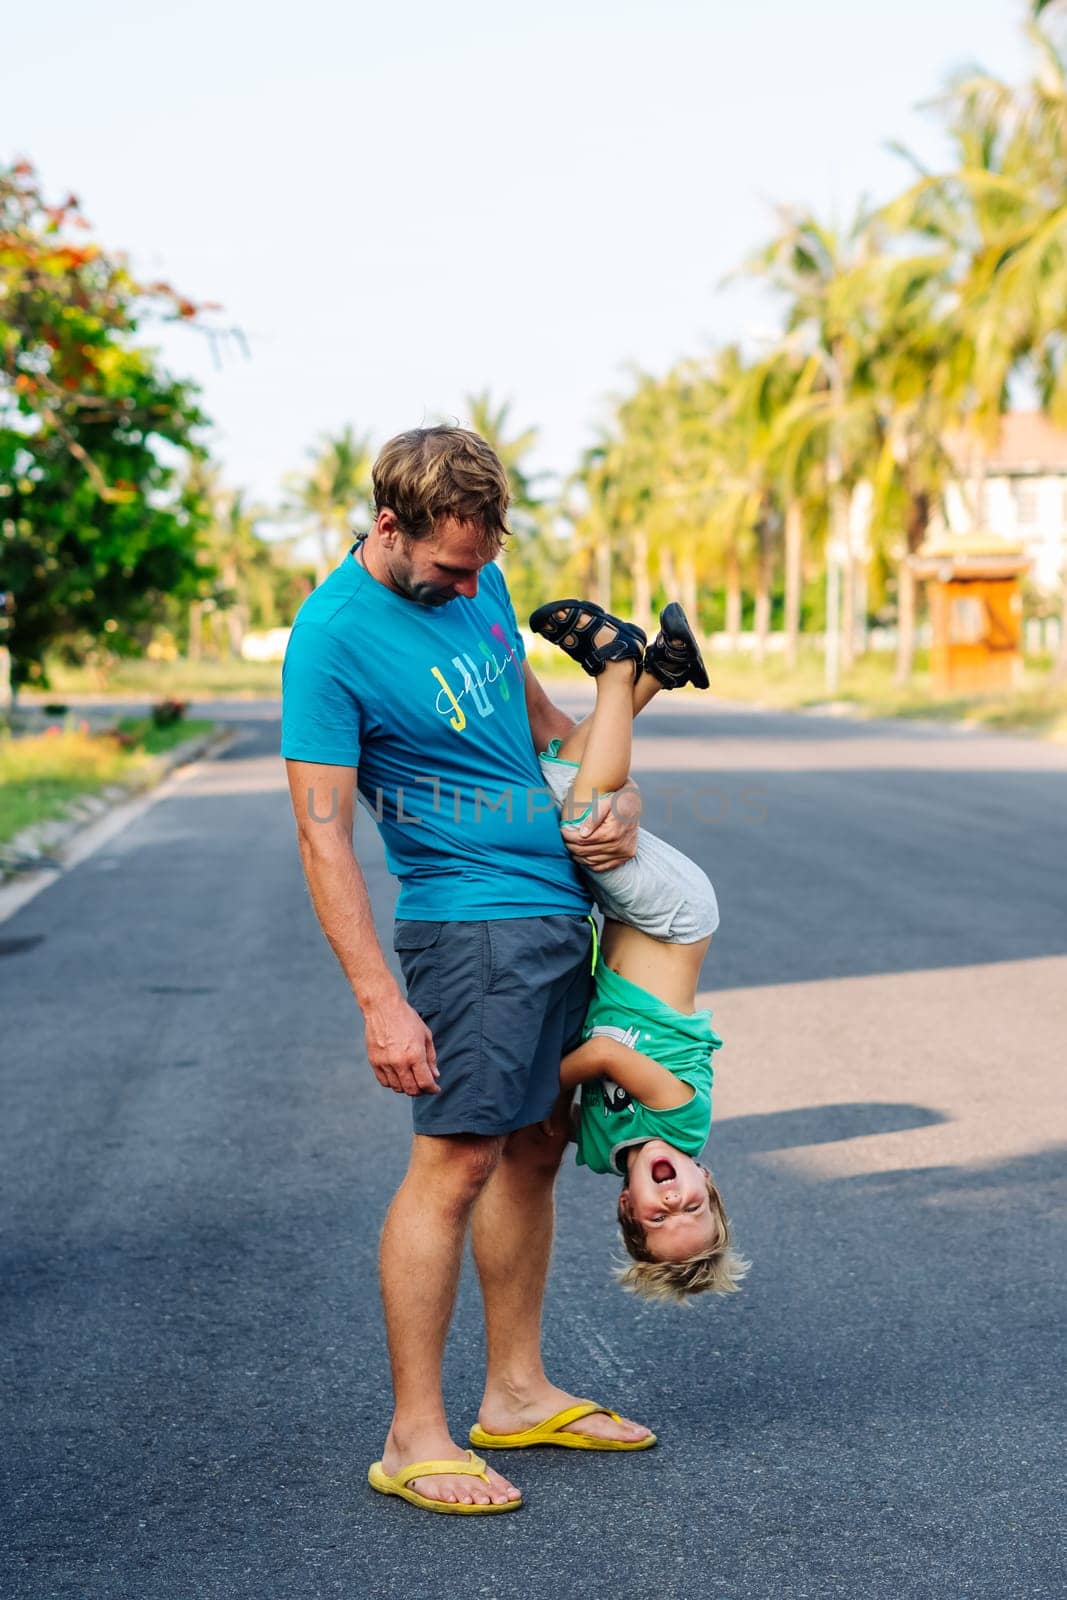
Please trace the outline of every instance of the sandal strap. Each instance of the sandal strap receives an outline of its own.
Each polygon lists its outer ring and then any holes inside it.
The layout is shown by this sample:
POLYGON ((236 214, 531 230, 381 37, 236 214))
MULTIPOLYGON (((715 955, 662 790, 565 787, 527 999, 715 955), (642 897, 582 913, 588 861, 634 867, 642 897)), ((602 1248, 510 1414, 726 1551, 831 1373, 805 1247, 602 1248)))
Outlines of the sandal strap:
POLYGON ((572 632, 580 640, 599 627, 601 620, 607 613, 595 602, 572 599, 564 599, 538 608, 530 618, 531 628, 555 644, 572 632), (580 621, 584 613, 587 620, 580 621))
POLYGON ((469 1449, 463 1458, 458 1460, 433 1460, 415 1463, 399 1470, 393 1477, 393 1481, 399 1486, 406 1487, 415 1479, 420 1477, 451 1475, 481 1477, 488 1481, 485 1461, 469 1449))
POLYGON ((693 658, 687 648, 669 645, 661 633, 646 652, 645 665, 655 667, 657 675, 669 678, 679 684, 684 684, 693 658))
POLYGON ((597 676, 608 663, 629 660, 639 669, 646 645, 646 636, 641 629, 614 616, 594 602, 565 599, 538 608, 530 616, 530 627, 556 644, 592 675, 597 676), (595 637, 605 628, 612 630, 609 638, 598 644, 595 637))

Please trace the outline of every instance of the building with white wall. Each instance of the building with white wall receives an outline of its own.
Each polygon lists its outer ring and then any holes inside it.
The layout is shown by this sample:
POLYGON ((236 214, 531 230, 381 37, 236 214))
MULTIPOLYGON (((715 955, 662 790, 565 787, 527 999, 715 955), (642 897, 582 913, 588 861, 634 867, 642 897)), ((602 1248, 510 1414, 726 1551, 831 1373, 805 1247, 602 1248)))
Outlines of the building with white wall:
POLYGON ((1019 411, 1005 414, 998 439, 980 463, 972 447, 950 447, 961 467, 961 482, 948 485, 944 505, 950 533, 989 532, 1021 546, 1032 562, 1030 580, 1044 590, 1058 590, 1067 572, 1067 431, 1054 426, 1040 413, 1019 411))

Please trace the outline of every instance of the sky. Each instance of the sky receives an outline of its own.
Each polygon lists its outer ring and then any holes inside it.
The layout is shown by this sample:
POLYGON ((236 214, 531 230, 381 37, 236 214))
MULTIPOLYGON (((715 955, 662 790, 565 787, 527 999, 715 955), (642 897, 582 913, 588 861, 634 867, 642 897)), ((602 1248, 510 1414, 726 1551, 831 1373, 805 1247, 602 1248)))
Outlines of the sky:
POLYGON ((976 61, 1012 80, 1026 75, 1023 0, 897 0, 893 7, 834 0, 543 0, 534 8, 487 0, 412 1, 402 6, 306 1, 113 0, 106 9, 56 0, 46 7, 21 6, 5 18, 0 80, 0 159, 29 156, 54 199, 73 189, 106 246, 124 249, 142 275, 165 277, 191 298, 222 302, 218 323, 242 329, 250 354, 230 348, 217 367, 207 342, 185 328, 158 336, 171 370, 197 379, 215 427, 209 442, 230 483, 269 505, 320 435, 350 424, 378 444, 403 428, 465 417, 465 396, 488 388, 518 428, 540 429, 535 466, 566 475, 636 366, 656 372, 729 339, 751 346, 774 331, 777 308, 753 282, 721 283, 775 228, 775 206, 786 203, 846 223, 860 197, 886 199, 906 182, 907 168, 886 146, 896 139, 935 165, 944 154, 935 113, 922 110, 954 70, 976 61))

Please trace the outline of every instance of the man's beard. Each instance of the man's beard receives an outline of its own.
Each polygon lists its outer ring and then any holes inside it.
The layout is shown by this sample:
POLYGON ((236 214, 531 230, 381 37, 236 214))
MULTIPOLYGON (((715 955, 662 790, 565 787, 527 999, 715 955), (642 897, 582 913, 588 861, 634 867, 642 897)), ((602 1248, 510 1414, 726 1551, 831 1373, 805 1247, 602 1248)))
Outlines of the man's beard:
POLYGON ((456 597, 454 590, 443 591, 438 587, 427 582, 415 583, 411 579, 409 570, 393 566, 390 570, 390 576, 400 592, 408 599, 428 607, 441 607, 456 597))
POLYGON ((456 597, 453 592, 443 593, 432 585, 427 583, 411 585, 404 582, 400 585, 406 597, 424 606, 431 607, 440 607, 448 603, 456 597))

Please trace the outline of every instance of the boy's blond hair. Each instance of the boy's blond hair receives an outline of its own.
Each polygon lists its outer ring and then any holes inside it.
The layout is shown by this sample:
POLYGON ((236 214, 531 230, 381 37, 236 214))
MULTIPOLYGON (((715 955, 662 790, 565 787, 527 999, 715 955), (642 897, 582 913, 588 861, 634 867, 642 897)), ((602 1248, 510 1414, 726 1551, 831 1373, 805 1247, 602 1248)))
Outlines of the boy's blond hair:
POLYGON ((386 442, 372 467, 375 511, 393 510, 402 533, 414 541, 429 537, 437 523, 451 517, 478 530, 480 552, 487 560, 496 557, 509 533, 506 517, 510 496, 506 470, 489 444, 476 433, 456 427, 441 426, 409 430, 386 442))
POLYGON ((624 1243, 634 1263, 618 1272, 617 1278, 622 1286, 643 1298, 684 1303, 699 1292, 736 1293, 751 1264, 732 1248, 729 1219, 711 1173, 704 1169, 712 1219, 717 1223, 717 1236, 712 1246, 697 1256, 676 1262, 659 1260, 649 1251, 643 1224, 632 1216, 620 1198, 618 1217, 624 1243))

